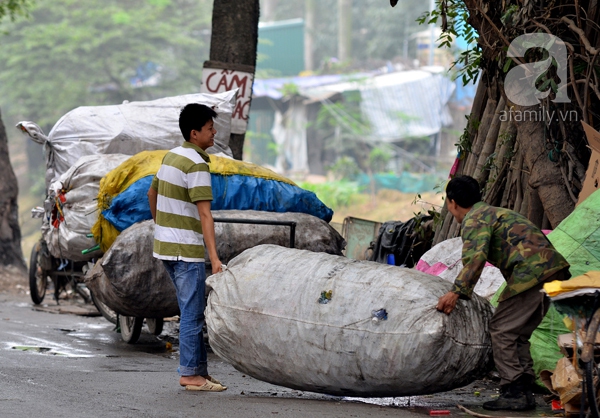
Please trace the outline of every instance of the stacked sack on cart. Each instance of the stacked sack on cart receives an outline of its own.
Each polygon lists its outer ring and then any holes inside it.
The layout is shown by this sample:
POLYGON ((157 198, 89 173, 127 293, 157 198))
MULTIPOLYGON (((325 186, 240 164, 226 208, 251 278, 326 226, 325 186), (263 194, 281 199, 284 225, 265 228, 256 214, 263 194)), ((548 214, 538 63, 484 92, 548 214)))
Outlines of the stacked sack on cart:
POLYGON ((42 222, 42 234, 53 257, 75 261, 86 261, 98 258, 102 253, 91 235, 91 229, 98 219, 97 199, 100 180, 130 157, 142 151, 170 149, 180 145, 182 140, 178 124, 178 116, 181 108, 192 101, 212 106, 217 113, 215 125, 218 132, 215 137, 215 145, 206 151, 213 154, 232 156, 229 144, 231 118, 237 95, 237 89, 218 94, 194 94, 170 97, 144 102, 134 102, 111 106, 79 107, 64 115, 46 136, 40 127, 32 122, 20 122, 17 126, 35 142, 43 145, 46 161, 46 181, 47 198, 44 204, 45 215, 42 222))

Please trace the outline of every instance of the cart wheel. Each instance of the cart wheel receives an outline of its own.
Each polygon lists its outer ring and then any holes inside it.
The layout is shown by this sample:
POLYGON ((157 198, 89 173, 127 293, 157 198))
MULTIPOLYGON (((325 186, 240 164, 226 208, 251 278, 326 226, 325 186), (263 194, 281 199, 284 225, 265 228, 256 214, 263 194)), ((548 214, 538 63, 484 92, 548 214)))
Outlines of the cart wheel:
POLYGON ((128 344, 132 344, 136 343, 140 336, 143 323, 143 318, 134 317, 119 315, 119 327, 120 325, 122 339, 128 344))
POLYGON ((48 272, 42 269, 40 262, 40 242, 36 242, 33 247, 30 258, 29 275, 30 295, 33 302, 35 305, 42 303, 46 293, 48 278, 48 272))
POLYGON ((93 303, 104 318, 113 324, 117 325, 117 313, 110 308, 96 297, 95 297, 94 293, 90 291, 90 295, 93 303))
POLYGON ((596 364, 592 359, 592 361, 585 363, 585 386, 586 394, 588 399, 589 407, 590 414, 588 415, 592 418, 598 418, 600 414, 598 404, 598 369, 596 364))
POLYGON ((148 327, 150 333, 157 336, 161 334, 163 329, 164 322, 164 318, 146 318, 146 323, 148 327))
POLYGON ((585 373, 584 377, 585 391, 588 399, 589 407, 589 416, 592 418, 600 418, 600 410, 599 406, 600 402, 600 387, 598 358, 594 354, 596 345, 595 341, 600 330, 600 309, 596 309, 591 318, 586 331, 586 336, 580 358, 585 366, 585 373))

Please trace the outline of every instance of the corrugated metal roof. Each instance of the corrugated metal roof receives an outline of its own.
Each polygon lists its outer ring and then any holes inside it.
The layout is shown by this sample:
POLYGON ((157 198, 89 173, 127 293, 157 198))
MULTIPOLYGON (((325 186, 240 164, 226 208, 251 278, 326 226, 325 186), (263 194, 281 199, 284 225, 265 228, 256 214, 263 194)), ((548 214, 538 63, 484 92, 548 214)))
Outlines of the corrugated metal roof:
POLYGON ((445 126, 451 125, 452 120, 448 107, 449 102, 456 87, 455 83, 443 74, 421 70, 412 70, 381 74, 372 74, 334 75, 284 78, 264 80, 255 80, 252 97, 269 97, 277 100, 283 97, 281 90, 285 84, 293 83, 298 87, 300 94, 311 100, 322 100, 332 94, 353 91, 359 91, 361 95, 361 111, 371 125, 373 137, 379 140, 392 142, 411 137, 421 137, 436 134, 445 126))

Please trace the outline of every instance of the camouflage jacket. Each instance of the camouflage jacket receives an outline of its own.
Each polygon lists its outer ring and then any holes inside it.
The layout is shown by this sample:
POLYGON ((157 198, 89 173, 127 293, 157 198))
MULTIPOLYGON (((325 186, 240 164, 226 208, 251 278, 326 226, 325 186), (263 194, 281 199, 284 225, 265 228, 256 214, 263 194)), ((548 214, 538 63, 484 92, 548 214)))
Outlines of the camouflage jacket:
POLYGON ((568 262, 552 245, 543 233, 525 217, 516 212, 506 209, 493 207, 483 202, 477 202, 466 215, 462 223, 462 233, 463 245, 462 256, 463 268, 456 279, 452 291, 469 299, 487 261, 499 268, 507 283, 507 287, 498 300, 502 301, 527 290, 544 281, 556 272, 569 267, 568 262))

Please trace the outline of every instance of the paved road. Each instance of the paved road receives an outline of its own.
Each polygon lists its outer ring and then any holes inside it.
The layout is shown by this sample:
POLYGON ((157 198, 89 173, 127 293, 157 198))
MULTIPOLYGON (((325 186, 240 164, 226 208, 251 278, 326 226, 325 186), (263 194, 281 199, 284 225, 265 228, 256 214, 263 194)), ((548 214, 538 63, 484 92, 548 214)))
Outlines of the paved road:
MULTIPOLYGON (((408 418, 429 416, 429 409, 450 409, 455 416, 460 414, 454 406, 457 401, 480 404, 483 400, 474 397, 474 390, 485 391, 476 386, 432 396, 376 400, 333 397, 297 391, 264 383, 244 375, 214 355, 209 356, 209 371, 230 388, 223 393, 202 393, 186 391, 179 387, 176 371, 178 360, 177 353, 167 351, 165 341, 144 332, 137 345, 129 345, 123 342, 110 323, 100 317, 87 317, 36 311, 27 296, 0 295, 0 417, 195 417, 199 416, 222 417, 402 417, 408 418)), ((49 308, 54 307, 54 301, 48 301, 49 308)))

